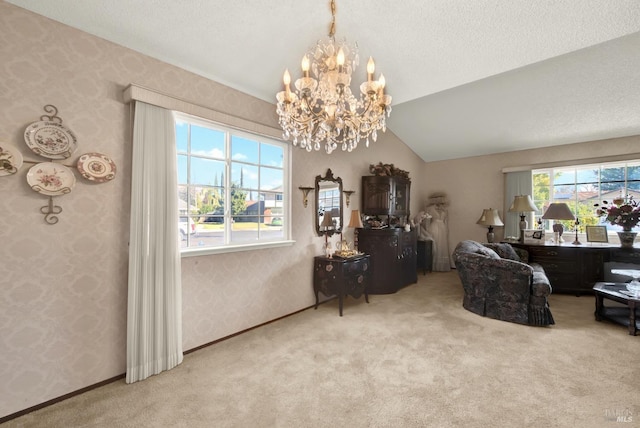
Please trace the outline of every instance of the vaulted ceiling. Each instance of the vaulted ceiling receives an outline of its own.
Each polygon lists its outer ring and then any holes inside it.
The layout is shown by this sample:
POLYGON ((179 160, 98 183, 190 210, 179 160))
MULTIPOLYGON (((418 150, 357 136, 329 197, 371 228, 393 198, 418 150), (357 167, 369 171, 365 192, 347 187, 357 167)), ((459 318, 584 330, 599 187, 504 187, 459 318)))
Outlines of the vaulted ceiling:
MULTIPOLYGON (((375 57, 377 70, 386 76, 388 94, 393 95, 393 109, 388 128, 426 161, 432 161, 640 134, 640 0, 337 0, 336 37, 359 43, 361 64, 354 74, 356 83, 364 79, 366 58, 375 57)), ((247 0, 237 1, 115 0, 4 0, 24 8, 274 103, 284 69, 297 70, 303 53, 327 35, 331 16, 328 0, 247 0)))

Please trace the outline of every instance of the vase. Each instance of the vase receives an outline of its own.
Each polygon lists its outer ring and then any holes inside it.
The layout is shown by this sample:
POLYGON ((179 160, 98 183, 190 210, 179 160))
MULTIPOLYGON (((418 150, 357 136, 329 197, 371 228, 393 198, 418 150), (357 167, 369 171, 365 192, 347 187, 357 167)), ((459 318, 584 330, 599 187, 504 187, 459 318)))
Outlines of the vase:
POLYGON ((623 232, 617 232, 620 241, 621 247, 622 248, 632 248, 637 234, 637 232, 625 231, 621 231, 623 232))

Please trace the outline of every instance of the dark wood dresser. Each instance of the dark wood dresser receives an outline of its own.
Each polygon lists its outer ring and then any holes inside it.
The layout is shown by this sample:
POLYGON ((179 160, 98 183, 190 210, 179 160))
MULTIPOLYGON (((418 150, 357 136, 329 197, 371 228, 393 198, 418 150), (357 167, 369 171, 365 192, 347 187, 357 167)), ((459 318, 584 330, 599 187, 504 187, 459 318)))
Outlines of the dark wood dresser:
POLYGON ((371 275, 372 273, 370 257, 367 253, 362 255, 346 259, 335 257, 316 256, 314 259, 314 278, 313 283, 316 302, 315 309, 318 307, 320 292, 326 296, 331 296, 336 295, 339 300, 339 315, 342 316, 343 312, 343 302, 345 297, 349 295, 355 298, 359 298, 364 294, 367 304, 371 275))
POLYGON ((593 287, 595 283, 603 280, 604 274, 604 263, 609 262, 619 262, 640 264, 640 248, 623 249, 618 246, 599 246, 585 245, 577 246, 570 244, 557 245, 553 244, 533 244, 511 243, 512 246, 526 249, 529 253, 530 261, 541 265, 550 281, 553 293, 568 293, 577 295, 593 293, 593 287))
POLYGON ((417 271, 416 267, 417 259, 417 230, 406 231, 401 228, 387 228, 383 229, 356 229, 358 248, 371 256, 372 278, 368 294, 389 294, 394 293, 404 286, 417 282, 417 271))

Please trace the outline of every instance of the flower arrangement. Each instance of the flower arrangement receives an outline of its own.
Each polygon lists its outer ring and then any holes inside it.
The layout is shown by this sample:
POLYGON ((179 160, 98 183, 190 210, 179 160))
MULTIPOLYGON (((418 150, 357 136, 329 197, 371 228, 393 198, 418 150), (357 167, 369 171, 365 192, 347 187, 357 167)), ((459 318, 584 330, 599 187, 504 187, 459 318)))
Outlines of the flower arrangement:
POLYGON ((603 217, 612 225, 617 225, 622 227, 624 231, 630 231, 640 223, 640 204, 631 196, 615 198, 610 205, 607 201, 603 201, 603 205, 595 204, 597 208, 596 212, 598 216, 603 217))

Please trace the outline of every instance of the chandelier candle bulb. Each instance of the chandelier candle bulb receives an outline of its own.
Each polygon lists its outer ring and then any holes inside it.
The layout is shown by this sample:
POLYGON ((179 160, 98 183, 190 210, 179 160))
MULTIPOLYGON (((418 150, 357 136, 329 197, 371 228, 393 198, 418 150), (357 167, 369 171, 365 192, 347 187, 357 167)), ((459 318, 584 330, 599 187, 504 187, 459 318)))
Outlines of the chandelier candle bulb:
POLYGON ((371 82, 373 77, 373 74, 375 70, 375 65, 373 60, 372 57, 370 57, 367 64, 367 68, 368 82, 371 82))
POLYGON ((381 73, 378 81, 379 87, 379 95, 382 105, 384 105, 384 100, 385 102, 384 95, 384 90, 386 83, 384 75, 381 73))
POLYGON ((285 90, 286 100, 289 101, 290 97, 290 87, 291 77, 289 72, 288 69, 285 69, 283 80, 285 86, 285 90))
POLYGON ((309 60, 307 55, 305 55, 302 60, 301 66, 302 68, 304 78, 309 78, 309 67, 310 65, 309 60))
POLYGON ((345 56, 344 52, 342 48, 340 48, 338 52, 336 60, 337 60, 338 70, 339 73, 342 73, 345 60, 345 56))

